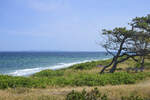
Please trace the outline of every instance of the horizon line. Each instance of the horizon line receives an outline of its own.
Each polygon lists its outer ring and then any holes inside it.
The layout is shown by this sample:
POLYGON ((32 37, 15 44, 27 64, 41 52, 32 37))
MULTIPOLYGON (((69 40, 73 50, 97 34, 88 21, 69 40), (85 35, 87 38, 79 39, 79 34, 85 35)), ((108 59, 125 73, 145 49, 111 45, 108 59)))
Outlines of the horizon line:
POLYGON ((77 51, 71 51, 63 50, 61 51, 57 50, 53 50, 47 51, 49 50, 45 51, 33 50, 30 51, 29 49, 29 51, 25 50, 19 51, 15 50, 17 51, 14 50, 10 51, 5 50, 7 51, 0 51, 1 52, 105 52, 107 52, 103 50, 103 51, 102 50, 98 51, 83 51, 85 50, 79 51, 81 50, 77 51))

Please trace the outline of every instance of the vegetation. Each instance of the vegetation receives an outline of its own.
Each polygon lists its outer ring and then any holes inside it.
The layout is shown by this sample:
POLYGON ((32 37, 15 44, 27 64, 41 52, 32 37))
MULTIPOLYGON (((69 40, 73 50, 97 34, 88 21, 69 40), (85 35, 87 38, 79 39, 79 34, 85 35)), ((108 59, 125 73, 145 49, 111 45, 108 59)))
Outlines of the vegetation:
MULTIPOLYGON (((27 77, 17 77, 5 75, 0 75, 0 89, 13 88, 19 87, 36 88, 45 88, 51 86, 62 86, 60 87, 69 86, 98 86, 111 85, 128 84, 132 84, 144 79, 148 77, 150 77, 150 72, 131 73, 126 73, 128 72, 124 71, 126 69, 120 68, 120 72, 118 67, 118 72, 111 74, 113 73, 109 73, 101 74, 103 75, 98 74, 101 67, 97 67, 97 65, 101 64, 102 65, 107 63, 111 60, 109 59, 110 60, 94 61, 85 63, 74 65, 69 68, 57 70, 45 70, 37 73, 31 76, 27 77)), ((129 61, 125 63, 129 64, 130 62, 130 65, 135 63, 133 61, 129 61)))
POLYGON ((121 100, 120 93, 123 99, 122 100, 144 100, 145 94, 149 94, 150 90, 147 85, 139 85, 140 87, 139 88, 132 85, 130 84, 140 84, 141 80, 145 80, 150 77, 150 70, 149 72, 150 61, 146 59, 145 65, 147 69, 143 72, 139 72, 139 73, 132 72, 130 73, 126 72, 126 68, 130 67, 134 67, 136 64, 133 60, 129 59, 129 60, 118 65, 117 72, 115 73, 109 73, 99 74, 99 70, 103 69, 102 68, 102 67, 97 65, 104 65, 110 62, 111 60, 110 58, 109 60, 95 61, 80 64, 74 65, 68 68, 57 70, 44 70, 40 72, 34 74, 34 75, 26 77, 19 77, 4 75, 0 75, 0 89, 4 90, 0 90, 0 94, 3 95, 0 99, 2 100, 6 100, 5 98, 11 99, 14 100, 22 99, 26 100, 33 100, 33 98, 37 100, 63 100, 67 98, 72 98, 72 96, 77 98, 79 98, 75 96, 82 96, 84 95, 79 94, 83 92, 80 90, 85 88, 89 89, 86 93, 86 98, 91 98, 95 97, 96 94, 89 94, 93 92, 90 91, 97 91, 91 89, 95 87, 95 86, 100 88, 102 89, 97 89, 102 91, 100 98, 101 100, 101 97, 105 98, 107 95, 107 100, 113 100, 111 95, 112 95, 110 91, 116 95, 116 96, 113 95, 114 100, 118 99, 121 100), (133 94, 134 96, 135 97, 131 97, 129 96, 133 93, 137 93, 138 90, 139 94, 137 95, 133 94), (133 98, 138 98, 141 93, 145 93, 139 98, 143 99, 130 99, 133 98), (130 95, 124 95, 124 93, 128 93, 130 95), (71 90, 74 90, 75 88, 75 92, 71 92, 71 90), (127 85, 127 87, 124 87, 123 84, 127 85), (116 86, 117 87, 113 89, 113 85, 114 87, 116 86), (126 91, 129 90, 133 92, 126 91), (104 88, 102 87, 100 86, 104 86, 104 88), (142 89, 144 90, 139 90, 142 89))
POLYGON ((130 24, 129 25, 133 28, 129 29, 128 29, 124 27, 115 28, 112 30, 108 30, 104 29, 102 33, 105 37, 105 42, 101 42, 103 43, 102 46, 106 49, 107 53, 111 54, 113 57, 112 61, 101 70, 101 73, 103 73, 106 68, 111 67, 110 71, 111 73, 115 72, 116 69, 118 64, 123 62, 131 58, 138 63, 139 63, 141 68, 143 69, 144 67, 144 62, 145 58, 149 56, 150 54, 150 15, 148 15, 144 17, 138 17, 134 18, 130 24), (116 51, 116 53, 110 52, 112 51, 116 51), (119 59, 122 58, 124 59, 119 59), (136 59, 137 58, 139 59, 136 59))
POLYGON ((103 94, 105 95, 101 95, 101 94, 97 88, 94 89, 89 92, 88 92, 84 90, 81 92, 74 91, 74 90, 68 94, 67 93, 66 100, 107 100, 107 95, 103 94))
POLYGON ((121 100, 150 100, 150 98, 143 97, 139 96, 130 96, 128 97, 122 96, 121 100))
MULTIPOLYGON (((74 90, 67 94, 66 99, 67 100, 111 100, 109 99, 108 99, 108 95, 107 94, 103 94, 103 96, 97 88, 94 88, 94 89, 89 92, 88 92, 84 90, 81 91, 83 92, 74 91, 74 90)), ((141 96, 132 95, 130 96, 123 96, 119 99, 124 100, 150 100, 150 98, 143 97, 141 96)))

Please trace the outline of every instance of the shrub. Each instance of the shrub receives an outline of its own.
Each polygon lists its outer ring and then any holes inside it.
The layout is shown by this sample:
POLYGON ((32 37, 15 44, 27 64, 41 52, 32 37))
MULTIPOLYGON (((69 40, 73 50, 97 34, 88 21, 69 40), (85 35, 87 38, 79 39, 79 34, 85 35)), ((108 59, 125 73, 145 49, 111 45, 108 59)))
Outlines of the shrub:
MULTIPOLYGON (((63 72, 55 72, 55 71, 51 73, 47 76, 46 73, 45 75, 43 70, 42 75, 44 76, 37 76, 41 74, 39 74, 31 77, 17 77, 5 75, 0 75, 0 89, 11 88, 21 87, 34 88, 45 88, 48 86, 83 86, 103 86, 109 84, 113 85, 126 84, 132 84, 139 80, 142 80, 146 78, 146 77, 150 77, 150 73, 149 72, 133 73, 122 72, 110 73, 106 73, 101 75, 96 73, 92 74, 90 73, 86 73, 70 74, 66 76, 64 75, 59 76, 58 73, 65 73, 63 72), (50 74, 54 76, 49 76, 50 74)), ((46 72, 47 74, 47 71, 46 72)))
POLYGON ((89 74, 81 74, 77 76, 76 77, 73 82, 74 85, 79 86, 84 86, 82 85, 91 86, 103 86, 109 84, 113 85, 124 84, 132 84, 136 82, 136 80, 139 80, 140 78, 137 74, 137 77, 132 74, 131 74, 124 72, 117 72, 115 73, 111 74, 113 73, 98 75, 100 74, 91 74, 93 75, 89 74), (135 78, 137 79, 134 79, 135 78))
POLYGON ((122 96, 121 100, 150 100, 150 97, 149 99, 144 97, 138 96, 130 96, 128 97, 122 96))
MULTIPOLYGON (((84 89, 80 92, 78 92, 73 90, 69 93, 66 95, 66 100, 109 100, 108 97, 108 96, 109 95, 105 94, 102 95, 97 88, 95 88, 89 92, 85 91, 85 89, 84 89)), ((150 98, 148 98, 140 96, 130 95, 132 96, 127 97, 129 96, 123 96, 118 100, 122 99, 120 100, 150 100, 150 98)))
POLYGON ((86 92, 84 88, 82 91, 83 92, 77 92, 73 90, 73 91, 67 94, 66 99, 67 100, 107 100, 107 95, 106 94, 102 95, 97 88, 94 89, 89 92, 86 92))
POLYGON ((36 87, 34 88, 39 87, 43 87, 44 85, 44 84, 41 80, 32 78, 30 77, 17 77, 5 75, 0 75, 0 89, 10 88, 23 87, 29 87, 27 88, 36 87))

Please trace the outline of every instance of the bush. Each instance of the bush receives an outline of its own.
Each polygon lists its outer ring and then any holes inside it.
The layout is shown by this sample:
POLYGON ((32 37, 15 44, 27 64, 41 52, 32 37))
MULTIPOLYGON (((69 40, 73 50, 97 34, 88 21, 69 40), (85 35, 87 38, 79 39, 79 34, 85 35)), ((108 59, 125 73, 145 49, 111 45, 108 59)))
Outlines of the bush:
MULTIPOLYGON (((81 90, 83 91, 81 92, 74 91, 74 90, 67 94, 66 99, 67 100, 109 100, 108 97, 108 96, 109 95, 105 94, 102 95, 96 87, 95 89, 94 89, 89 92, 85 91, 85 89, 81 90)), ((120 100, 150 100, 150 98, 146 98, 141 96, 130 95, 132 96, 127 97, 129 96, 123 96, 118 100, 122 99, 120 100)))
POLYGON ((77 92, 73 90, 73 91, 67 94, 66 99, 67 100, 107 100, 107 95, 104 94, 104 95, 101 94, 97 88, 94 89, 89 92, 87 92, 84 90, 81 92, 77 92))
POLYGON ((113 85, 124 84, 132 84, 136 82, 136 80, 142 79, 137 75, 137 77, 131 74, 124 72, 115 72, 117 73, 103 74, 102 75, 96 74, 91 75, 89 74, 81 74, 77 76, 73 82, 74 85, 79 86, 84 86, 82 85, 91 86, 103 86, 109 84, 113 85), (137 79, 134 79, 135 78, 137 79))
POLYGON ((27 88, 36 87, 34 88, 39 87, 44 87, 44 83, 38 79, 31 78, 27 77, 17 77, 5 75, 0 75, 0 89, 10 88, 23 87, 29 87, 27 88))
POLYGON ((121 100, 150 100, 150 97, 149 99, 144 97, 138 96, 134 96, 126 97, 122 96, 121 100))

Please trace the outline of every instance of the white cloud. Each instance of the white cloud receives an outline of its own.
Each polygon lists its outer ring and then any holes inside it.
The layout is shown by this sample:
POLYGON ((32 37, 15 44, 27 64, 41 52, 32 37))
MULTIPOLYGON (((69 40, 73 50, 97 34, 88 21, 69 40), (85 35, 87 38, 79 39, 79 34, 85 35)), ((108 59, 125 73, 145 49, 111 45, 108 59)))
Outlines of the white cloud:
POLYGON ((55 11, 63 8, 65 5, 66 0, 28 0, 29 2, 29 6, 35 10, 38 11, 47 12, 51 11, 55 11))

